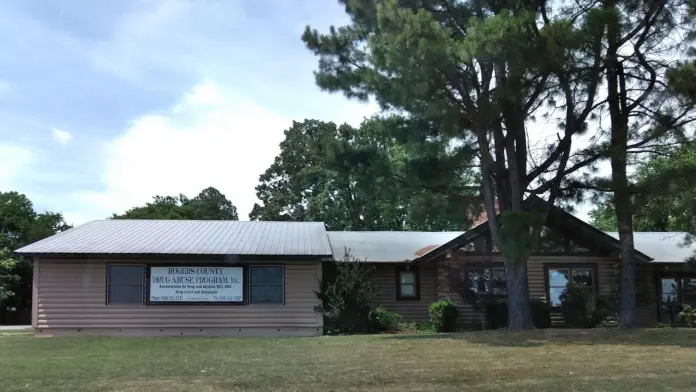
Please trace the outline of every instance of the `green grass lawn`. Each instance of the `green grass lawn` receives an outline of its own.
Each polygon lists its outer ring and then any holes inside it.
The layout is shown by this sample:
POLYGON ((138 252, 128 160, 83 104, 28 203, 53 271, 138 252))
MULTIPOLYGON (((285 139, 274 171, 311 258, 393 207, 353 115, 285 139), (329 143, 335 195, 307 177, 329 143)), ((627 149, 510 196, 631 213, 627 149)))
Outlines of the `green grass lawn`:
POLYGON ((625 332, 614 330, 577 331, 550 330, 519 334, 496 332, 482 332, 451 335, 392 335, 273 339, 269 338, 36 338, 20 333, 0 335, 0 391, 124 391, 342 391, 617 391, 696 391, 696 330, 659 329, 625 332))

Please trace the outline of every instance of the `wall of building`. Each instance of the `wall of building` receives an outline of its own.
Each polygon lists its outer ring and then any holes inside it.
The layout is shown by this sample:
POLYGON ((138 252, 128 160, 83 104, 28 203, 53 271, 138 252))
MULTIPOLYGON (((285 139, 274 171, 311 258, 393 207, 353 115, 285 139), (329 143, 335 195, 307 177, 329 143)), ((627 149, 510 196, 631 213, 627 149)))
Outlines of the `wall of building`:
MULTIPOLYGON (((619 262, 615 258, 584 255, 566 255, 550 256, 530 256, 527 269, 530 297, 548 301, 546 287, 545 264, 586 264, 596 266, 598 290, 599 295, 604 296, 615 295, 618 291, 619 262)), ((464 252, 460 252, 450 258, 438 262, 437 291, 440 298, 450 297, 456 302, 460 311, 460 323, 464 326, 479 326, 486 322, 482 314, 461 298, 456 288, 452 287, 452 275, 460 272, 468 265, 477 265, 504 262, 499 255, 475 255, 464 252)), ((638 274, 640 275, 638 291, 645 294, 643 299, 639 301, 636 318, 636 322, 640 325, 653 325, 656 320, 656 304, 655 296, 650 294, 655 292, 654 279, 651 265, 643 264, 639 269, 638 274)), ((553 312, 552 318, 556 326, 563 322, 558 312, 553 312)))
POLYGON ((375 303, 399 314, 407 320, 413 322, 422 322, 428 320, 428 305, 438 299, 437 286, 437 265, 432 264, 419 267, 420 293, 420 300, 401 300, 397 299, 397 289, 396 291, 397 277, 396 272, 398 267, 402 267, 406 264, 396 263, 371 264, 373 279, 378 289, 378 293, 375 303))
MULTIPOLYGON (((106 287, 107 263, 145 263, 153 265, 172 265, 172 261, 152 260, 106 260, 102 259, 76 260, 41 258, 34 261, 34 292, 33 327, 38 334, 54 334, 173 335, 238 335, 242 336, 265 335, 318 335, 322 333, 323 319, 314 309, 319 303, 315 293, 319 288, 322 271, 322 263, 297 261, 266 263, 285 265, 285 304, 278 305, 106 305, 106 287)), ((190 264, 200 264, 193 259, 190 264)), ((246 264, 263 264, 255 262, 246 264)))

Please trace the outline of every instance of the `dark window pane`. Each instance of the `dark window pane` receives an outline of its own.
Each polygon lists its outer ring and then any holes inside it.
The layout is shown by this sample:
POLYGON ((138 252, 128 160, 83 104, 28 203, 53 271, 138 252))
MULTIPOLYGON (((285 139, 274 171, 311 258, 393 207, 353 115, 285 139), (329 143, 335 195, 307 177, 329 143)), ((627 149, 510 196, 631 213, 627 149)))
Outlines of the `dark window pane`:
POLYGON ((126 285, 109 285, 108 290, 108 304, 143 304, 143 294, 141 285, 136 286, 134 285, 124 286, 126 285))
POLYGON ((494 294, 506 294, 507 290, 505 274, 505 268, 492 268, 491 273, 491 286, 490 291, 494 294))
POLYGON ((572 274, 573 284, 577 286, 588 287, 593 285, 592 269, 576 268, 572 268, 572 274))
POLYGON ((682 278, 682 293, 687 294, 696 294, 696 278, 682 278))
POLYGON ((487 294, 506 294, 506 284, 504 268, 500 267, 488 268, 478 267, 468 268, 467 286, 472 293, 487 294))
POLYGON ((483 268, 469 268, 467 274, 468 272, 468 288, 474 293, 485 292, 486 288, 485 287, 485 280, 483 276, 483 268))
POLYGON ((261 284, 268 284, 283 285, 283 266, 251 266, 250 269, 250 284, 254 285, 261 284))
POLYGON ((412 297, 416 296, 415 291, 415 286, 412 284, 402 284, 400 290, 401 296, 408 297, 412 297))
POLYGON ((139 265, 120 265, 114 264, 108 266, 108 283, 114 285, 143 285, 143 267, 139 265))
POLYGON ((273 285, 275 286, 250 286, 250 304, 283 304, 283 286, 273 285))
POLYGON ((565 269, 549 269, 548 274, 549 272, 549 286, 554 287, 560 287, 565 288, 569 280, 569 270, 565 269))
POLYGON ((500 280, 505 281, 505 269, 503 268, 493 268, 492 271, 492 279, 495 280, 500 280))
POLYGON ((564 252, 565 248, 563 236, 553 231, 546 227, 544 227, 540 233, 539 244, 540 252, 564 252))
POLYGON ((507 288, 506 281, 502 280, 496 280, 492 282, 492 286, 491 290, 493 294, 506 294, 507 292, 507 288))
POLYGON ((696 307, 696 294, 687 294, 685 293, 682 298, 681 304, 684 305, 688 305, 694 307, 696 307))
POLYGON ((403 286, 405 284, 414 285, 415 283, 415 273, 413 272, 407 272, 404 271, 400 272, 400 282, 403 286))
POLYGON ((572 240, 570 242, 570 251, 573 252, 589 252, 589 248, 586 247, 572 240))

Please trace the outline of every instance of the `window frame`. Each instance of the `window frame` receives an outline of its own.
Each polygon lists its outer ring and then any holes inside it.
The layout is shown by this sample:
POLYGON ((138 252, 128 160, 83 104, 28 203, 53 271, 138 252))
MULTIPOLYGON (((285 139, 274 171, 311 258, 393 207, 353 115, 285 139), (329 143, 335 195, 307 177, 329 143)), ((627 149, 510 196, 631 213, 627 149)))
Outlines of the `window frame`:
POLYGON ((550 289, 551 289, 549 273, 550 270, 559 269, 565 269, 569 271, 569 282, 572 283, 573 269, 579 269, 590 270, 592 275, 592 284, 591 289, 596 296, 599 292, 598 275, 598 263, 544 263, 544 270, 545 292, 547 304, 553 308, 560 308, 561 304, 554 305, 551 300, 550 289))
MULTIPOLYGON (((146 277, 147 265, 140 263, 106 263, 105 280, 105 305, 110 306, 142 306, 146 305, 147 283, 146 277), (110 282, 110 272, 112 266, 129 266, 131 267, 136 266, 141 268, 141 303, 130 303, 120 302, 112 303, 110 300, 109 290, 112 285, 110 282)), ((117 286, 135 286, 133 285, 114 285, 117 286)))
POLYGON ((247 280, 246 289, 247 293, 246 298, 246 304, 256 306, 284 306, 286 303, 286 285, 285 280, 286 274, 285 265, 281 264, 251 264, 247 266, 247 274, 246 272, 247 280), (279 303, 253 303, 251 294, 252 286, 281 286, 282 290, 282 301, 279 303), (282 274, 282 280, 280 285, 276 284, 252 284, 251 273, 252 269, 256 267, 280 267, 282 274))
POLYGON ((675 295, 679 306, 683 305, 684 300, 683 283, 683 279, 696 279, 696 272, 687 270, 667 271, 658 271, 655 274, 656 301, 657 320, 660 322, 666 322, 673 323, 674 319, 667 320, 663 320, 664 313, 663 310, 663 299, 662 280, 667 279, 673 279, 676 284, 676 291, 675 295))
POLYGON ((504 281, 506 286, 505 289, 505 293, 489 293, 491 292, 475 293, 475 294, 482 297, 499 298, 508 298, 507 285, 507 278, 505 274, 505 266, 503 262, 490 262, 488 263, 479 263, 467 265, 464 272, 464 278, 467 290, 471 291, 470 282, 471 284, 470 274, 472 270, 477 269, 491 269, 491 277, 493 269, 502 269, 503 271, 504 281))
POLYGON ((420 271, 418 267, 406 266, 399 266, 395 268, 396 297, 396 301, 420 301, 420 271), (403 295, 401 288, 401 274, 405 272, 413 273, 414 277, 414 295, 403 295))
MULTIPOLYGON (((564 243, 564 250, 559 252, 541 252, 539 243, 530 255, 545 257, 550 256, 580 256, 584 257, 603 256, 610 256, 609 252, 582 238, 558 229, 553 225, 544 225, 549 229, 562 236, 564 243)), ((492 238, 488 230, 483 230, 475 235, 461 248, 469 254, 474 255, 498 255, 501 253, 492 245, 492 238), (479 245, 473 244, 477 241, 483 238, 483 243, 479 245)))

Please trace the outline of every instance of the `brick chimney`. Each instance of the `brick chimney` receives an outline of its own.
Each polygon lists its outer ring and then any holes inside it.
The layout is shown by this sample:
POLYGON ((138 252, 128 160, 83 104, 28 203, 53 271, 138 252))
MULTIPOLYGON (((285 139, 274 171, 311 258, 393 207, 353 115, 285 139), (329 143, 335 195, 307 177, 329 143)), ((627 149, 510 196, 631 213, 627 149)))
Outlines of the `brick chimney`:
MULTIPOLYGON (((485 204, 482 204, 481 209, 482 207, 482 211, 477 215, 479 216, 474 216, 474 212, 470 212, 469 218, 471 222, 471 227, 473 227, 478 226, 478 225, 487 221, 487 214, 485 206, 485 204)), ((497 200, 496 200, 494 204, 494 208, 496 212, 499 212, 499 206, 497 200)))

